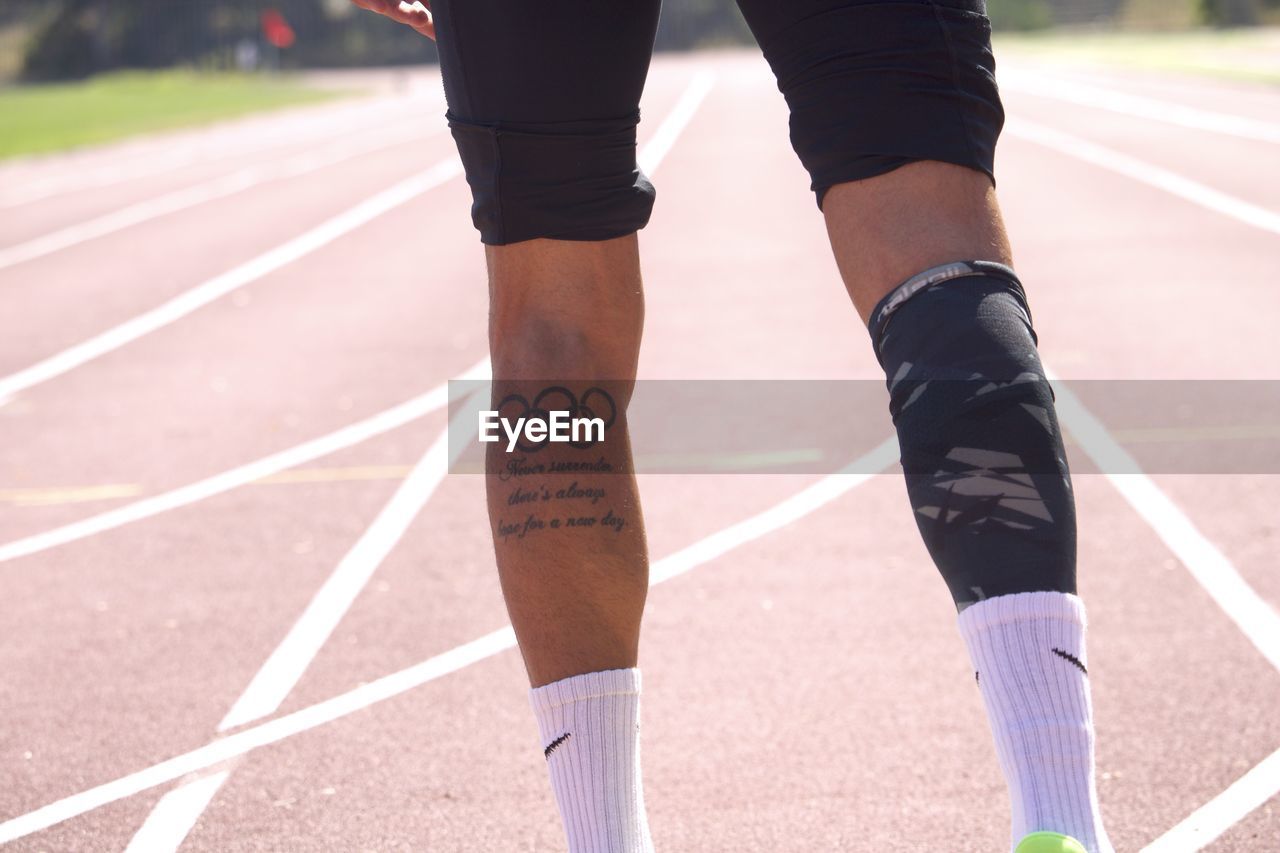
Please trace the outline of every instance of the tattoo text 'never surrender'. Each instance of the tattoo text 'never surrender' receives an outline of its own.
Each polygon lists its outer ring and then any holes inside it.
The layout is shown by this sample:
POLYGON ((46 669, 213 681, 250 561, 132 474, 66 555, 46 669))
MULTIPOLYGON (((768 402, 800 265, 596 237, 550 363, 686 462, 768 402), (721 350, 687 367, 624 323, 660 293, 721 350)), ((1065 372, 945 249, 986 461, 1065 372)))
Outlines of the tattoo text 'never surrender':
MULTIPOLYGON (((529 465, 523 457, 510 463, 506 470, 498 473, 499 480, 513 483, 513 490, 506 496, 505 504, 516 517, 500 516, 494 532, 503 543, 511 539, 522 540, 529 534, 546 530, 597 529, 621 533, 627 522, 622 513, 606 505, 609 495, 607 489, 597 481, 593 485, 584 480, 573 479, 568 483, 551 483, 538 479, 549 471, 547 467, 541 464, 529 465), (565 508, 566 503, 574 508, 565 508)), ((575 471, 608 472, 612 466, 602 460, 572 466, 575 471)))

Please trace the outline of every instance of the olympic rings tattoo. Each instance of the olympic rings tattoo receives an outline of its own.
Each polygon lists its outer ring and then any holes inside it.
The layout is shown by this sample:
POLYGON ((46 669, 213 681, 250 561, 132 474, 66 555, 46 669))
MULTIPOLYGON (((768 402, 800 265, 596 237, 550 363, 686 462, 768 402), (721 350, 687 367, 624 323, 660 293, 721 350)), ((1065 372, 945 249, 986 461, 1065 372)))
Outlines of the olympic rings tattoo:
MULTIPOLYGON (((511 419, 521 418, 540 420, 549 424, 552 411, 566 411, 570 419, 587 418, 599 418, 603 421, 606 432, 616 421, 618 412, 615 402, 609 393, 603 389, 595 386, 588 388, 579 399, 569 388, 562 386, 550 386, 541 391, 530 404, 527 398, 519 394, 508 394, 497 406, 499 417, 511 419), (511 412, 508 407, 517 407, 511 412)), ((524 453, 533 453, 542 449, 549 443, 545 441, 530 444, 521 439, 514 445, 524 453)), ((598 443, 592 440, 578 441, 565 442, 578 449, 586 449, 598 443)))

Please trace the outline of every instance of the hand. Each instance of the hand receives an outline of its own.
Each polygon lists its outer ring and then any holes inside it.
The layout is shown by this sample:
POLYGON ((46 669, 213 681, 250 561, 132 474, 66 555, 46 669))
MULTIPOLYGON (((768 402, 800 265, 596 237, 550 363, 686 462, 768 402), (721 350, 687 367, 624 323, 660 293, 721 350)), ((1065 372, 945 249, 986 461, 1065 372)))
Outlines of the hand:
POLYGON ((434 40, 436 36, 429 0, 415 0, 411 2, 407 0, 351 0, 359 7, 385 16, 393 20, 407 25, 423 35, 434 40))

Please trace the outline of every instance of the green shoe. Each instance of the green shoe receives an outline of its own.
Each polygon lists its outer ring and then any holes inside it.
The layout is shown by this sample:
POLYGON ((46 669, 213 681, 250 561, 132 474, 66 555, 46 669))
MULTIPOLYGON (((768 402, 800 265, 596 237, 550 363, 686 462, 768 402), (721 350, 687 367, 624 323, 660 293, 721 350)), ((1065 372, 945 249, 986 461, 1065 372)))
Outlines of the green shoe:
POLYGON ((1032 833, 1024 837, 1016 847, 1015 853, 1087 853, 1085 847, 1078 841, 1068 836, 1053 832, 1040 831, 1032 833))

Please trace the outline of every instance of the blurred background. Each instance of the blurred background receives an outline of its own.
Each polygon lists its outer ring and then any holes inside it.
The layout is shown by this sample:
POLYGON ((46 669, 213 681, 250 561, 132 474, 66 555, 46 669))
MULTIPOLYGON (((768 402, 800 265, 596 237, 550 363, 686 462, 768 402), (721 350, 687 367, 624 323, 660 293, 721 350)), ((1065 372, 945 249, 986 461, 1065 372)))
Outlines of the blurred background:
MULTIPOLYGON (((313 69, 429 64, 436 60, 434 44, 406 28, 360 10, 345 0, 7 0, 0 7, 0 157, 34 153, 334 95, 333 86, 294 72, 313 69)), ((1268 26, 1280 26, 1280 0, 989 0, 989 13, 1008 50, 1030 50, 1080 61, 1141 65, 1167 70, 1190 70, 1272 81, 1280 79, 1280 41, 1268 26)), ((732 0, 667 0, 656 44, 661 51, 675 51, 750 43, 751 37, 732 0)))

